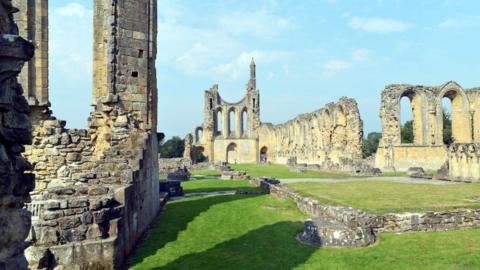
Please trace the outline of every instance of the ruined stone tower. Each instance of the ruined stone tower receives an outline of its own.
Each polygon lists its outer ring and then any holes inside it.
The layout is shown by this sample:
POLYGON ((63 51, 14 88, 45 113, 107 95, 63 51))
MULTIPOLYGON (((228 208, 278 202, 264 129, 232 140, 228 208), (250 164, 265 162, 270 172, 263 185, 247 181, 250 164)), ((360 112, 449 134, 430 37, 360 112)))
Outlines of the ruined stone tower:
POLYGON ((234 103, 227 102, 221 98, 218 89, 218 85, 214 85, 210 90, 205 91, 204 106, 204 121, 203 125, 196 128, 194 134, 187 136, 185 156, 191 158, 195 161, 202 161, 207 160, 211 162, 248 163, 253 163, 258 161, 258 130, 260 126, 260 96, 259 91, 256 87, 256 66, 253 58, 250 65, 250 77, 246 88, 246 94, 244 98, 238 102, 234 103))
MULTIPOLYGON (((28 94, 33 120, 33 145, 26 148, 25 156, 34 166, 37 186, 32 195, 33 202, 28 206, 33 215, 33 232, 31 236, 34 245, 26 251, 31 268, 47 268, 57 265, 70 269, 119 269, 133 247, 160 209, 158 181, 157 140, 157 94, 155 61, 156 57, 157 9, 156 0, 95 0, 94 5, 94 78, 92 99, 93 111, 89 116, 87 129, 65 129, 66 122, 56 119, 48 107, 48 81, 44 74, 24 69, 22 75, 28 83, 42 81, 32 86, 32 91, 28 94)), ((18 18, 24 18, 22 27, 43 53, 48 54, 47 1, 41 0, 24 1, 14 0, 25 7, 18 18)), ((32 68, 47 65, 46 60, 40 57, 29 63, 32 68)))
POLYGON ((15 14, 15 18, 18 25, 20 35, 33 43, 36 51, 34 56, 24 67, 20 75, 19 80, 24 89, 24 95, 31 107, 45 107, 49 105, 48 86, 48 37, 49 33, 48 28, 48 0, 36 0, 32 1, 20 0, 13 0, 14 5, 20 10, 15 14))

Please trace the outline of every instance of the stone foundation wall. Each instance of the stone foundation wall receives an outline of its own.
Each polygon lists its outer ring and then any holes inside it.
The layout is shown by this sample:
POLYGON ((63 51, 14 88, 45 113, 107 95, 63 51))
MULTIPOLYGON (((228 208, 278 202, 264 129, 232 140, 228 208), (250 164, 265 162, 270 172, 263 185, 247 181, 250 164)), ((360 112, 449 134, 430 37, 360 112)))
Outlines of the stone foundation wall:
POLYGON ((274 125, 266 123, 262 124, 259 133, 259 149, 264 151, 265 161, 274 163, 287 164, 288 159, 295 158, 299 164, 317 164, 323 170, 331 170, 350 171, 354 170, 354 164, 362 162, 363 128, 363 123, 361 119, 356 101, 349 98, 343 97, 336 103, 329 103, 323 108, 314 112, 301 115, 292 120, 280 125, 274 125))
MULTIPOLYGON (((384 232, 396 232, 398 233, 420 231, 442 231, 463 229, 480 228, 480 209, 462 209, 446 211, 434 211, 422 213, 395 213, 379 215, 370 214, 354 208, 324 205, 317 200, 302 196, 287 187, 280 184, 276 185, 270 184, 258 178, 251 180, 251 183, 257 186, 261 186, 274 196, 283 199, 291 199, 296 203, 299 210, 315 218, 319 218, 336 221, 341 223, 353 230, 364 236, 363 241, 356 240, 363 244, 372 243, 370 237, 368 237, 370 230, 376 234, 384 232)), ((318 230, 322 230, 321 226, 319 226, 318 230)))
POLYGON ((437 146, 426 146, 404 145, 398 145, 400 146, 382 147, 377 148, 375 167, 382 168, 387 171, 393 170, 400 171, 406 171, 412 167, 421 167, 426 170, 438 170, 444 164, 447 159, 447 147, 443 145, 437 146))
POLYGON ((191 170, 192 165, 192 161, 188 159, 180 158, 159 158, 158 163, 159 161, 159 166, 160 178, 166 178, 169 173, 172 173, 178 170, 178 168, 186 168, 187 170, 191 170))

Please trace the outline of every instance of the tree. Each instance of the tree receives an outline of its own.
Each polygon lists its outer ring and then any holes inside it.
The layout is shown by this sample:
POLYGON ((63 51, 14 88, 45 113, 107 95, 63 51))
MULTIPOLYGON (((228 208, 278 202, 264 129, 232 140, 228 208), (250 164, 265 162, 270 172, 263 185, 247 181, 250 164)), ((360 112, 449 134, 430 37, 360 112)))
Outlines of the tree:
POLYGON ((452 126, 451 117, 450 113, 444 110, 443 111, 443 141, 445 145, 449 145, 453 142, 452 131, 452 126))
MULTIPOLYGON (((443 110, 443 141, 445 145, 449 145, 453 142, 452 131, 452 126, 451 117, 450 113, 445 110, 443 110)), ((413 143, 414 141, 413 126, 413 121, 411 120, 405 123, 401 128, 401 142, 404 143, 413 143)))
POLYGON ((405 122, 405 123, 401 128, 401 143, 412 143, 414 142, 413 125, 413 120, 412 120, 405 122))
POLYGON ((177 136, 173 136, 172 138, 164 142, 162 140, 159 144, 159 149, 160 157, 163 158, 168 158, 183 157, 184 150, 185 148, 184 144, 184 140, 177 136))
POLYGON ((369 133, 366 139, 363 139, 363 157, 365 158, 370 156, 376 153, 379 144, 380 138, 381 140, 382 133, 376 132, 372 132, 370 133, 369 133))

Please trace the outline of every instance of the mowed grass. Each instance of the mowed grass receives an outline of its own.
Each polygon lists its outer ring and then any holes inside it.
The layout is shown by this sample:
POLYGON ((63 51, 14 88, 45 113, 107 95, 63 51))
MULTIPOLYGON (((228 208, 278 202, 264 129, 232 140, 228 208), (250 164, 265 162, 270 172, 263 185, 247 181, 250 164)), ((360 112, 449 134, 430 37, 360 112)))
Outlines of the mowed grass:
POLYGON ((326 204, 348 206, 364 210, 373 213, 387 213, 391 212, 398 213, 403 212, 426 211, 438 211, 455 209, 460 208, 480 208, 480 184, 430 185, 432 184, 412 184, 384 181, 363 181, 358 181, 337 183, 296 183, 288 184, 288 186, 305 196, 313 197, 326 204))
POLYGON ((252 186, 247 181, 243 180, 230 180, 212 179, 208 179, 194 180, 182 182, 182 186, 185 193, 207 192, 222 191, 230 190, 247 191, 252 191, 261 192, 263 189, 252 186))
POLYGON ((289 170, 288 166, 284 165, 278 165, 270 164, 272 165, 252 164, 234 164, 230 166, 236 170, 241 171, 245 171, 252 177, 259 177, 268 176, 276 178, 339 178, 346 178, 351 176, 347 173, 333 172, 324 172, 308 170, 304 173, 297 172, 293 172, 289 170))
POLYGON ((306 217, 298 211, 292 201, 288 200, 281 201, 267 195, 253 196, 236 196, 203 197, 169 202, 165 211, 144 245, 137 252, 130 269, 165 269, 202 270, 225 269, 241 270, 258 269, 266 270, 289 269, 472 269, 480 269, 480 230, 474 230, 428 233, 415 233, 399 235, 391 234, 382 234, 378 244, 368 248, 349 249, 316 248, 298 243, 294 237, 303 229, 302 222, 306 217))

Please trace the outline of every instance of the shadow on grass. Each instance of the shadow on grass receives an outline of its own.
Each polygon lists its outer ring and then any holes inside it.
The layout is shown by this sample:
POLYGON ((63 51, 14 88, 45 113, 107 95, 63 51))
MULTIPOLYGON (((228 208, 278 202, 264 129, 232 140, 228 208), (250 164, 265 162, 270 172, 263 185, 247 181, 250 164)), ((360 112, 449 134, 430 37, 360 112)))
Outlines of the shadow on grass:
POLYGON ((254 196, 236 195, 227 195, 225 196, 207 197, 200 200, 196 199, 188 199, 169 202, 166 206, 167 210, 164 211, 158 223, 149 233, 146 243, 137 250, 130 266, 134 266, 139 263, 141 263, 144 259, 154 255, 167 244, 176 240, 180 232, 186 229, 189 223, 196 217, 210 208, 215 205, 248 198, 252 198, 254 196))
POLYGON ((193 180, 204 180, 215 179, 219 179, 221 176, 221 174, 207 174, 205 175, 192 175, 191 178, 193 180))
POLYGON ((183 191, 186 193, 191 193, 208 192, 227 191, 233 190, 238 191, 247 192, 264 193, 263 189, 259 187, 255 187, 251 186, 253 187, 207 187, 203 188, 187 189, 183 191))
POLYGON ((280 222, 270 225, 264 226, 260 228, 249 232, 241 237, 221 243, 210 249, 203 252, 190 254, 183 256, 165 266, 153 268, 158 270, 175 269, 200 269, 204 270, 213 269, 273 269, 292 269, 306 262, 317 248, 300 244, 295 238, 296 234, 300 232, 303 226, 301 222, 280 222))

